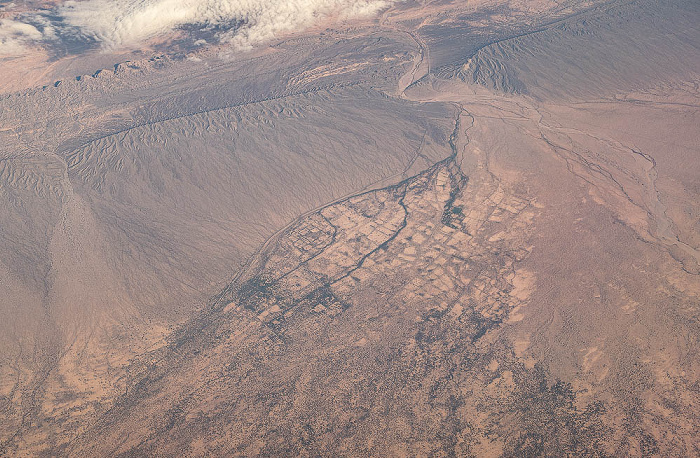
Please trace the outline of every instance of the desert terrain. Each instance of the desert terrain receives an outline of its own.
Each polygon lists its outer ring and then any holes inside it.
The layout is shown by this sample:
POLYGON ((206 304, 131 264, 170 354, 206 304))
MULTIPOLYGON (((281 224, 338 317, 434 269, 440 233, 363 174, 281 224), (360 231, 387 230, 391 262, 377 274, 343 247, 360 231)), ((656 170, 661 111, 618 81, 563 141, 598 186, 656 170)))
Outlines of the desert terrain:
POLYGON ((165 1, 88 0, 4 4, 0 13, 0 456, 696 456, 700 455, 700 5, 694 0, 563 0, 385 1, 317 0, 302 2, 165 1))

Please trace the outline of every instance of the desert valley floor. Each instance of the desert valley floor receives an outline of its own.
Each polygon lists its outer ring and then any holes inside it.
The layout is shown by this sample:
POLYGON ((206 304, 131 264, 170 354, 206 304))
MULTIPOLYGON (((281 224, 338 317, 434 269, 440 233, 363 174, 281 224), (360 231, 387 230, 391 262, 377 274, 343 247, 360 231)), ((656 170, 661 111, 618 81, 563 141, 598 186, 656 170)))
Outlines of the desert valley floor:
POLYGON ((478 1, 384 2, 373 13, 349 17, 326 11, 301 31, 278 33, 244 51, 216 37, 219 28, 180 27, 165 39, 127 48, 109 47, 58 26, 73 20, 58 2, 29 2, 0 8, 0 52, 18 41, 20 20, 51 21, 58 38, 30 44, 20 53, 0 57, 0 405, 0 456, 699 456, 700 442, 700 3, 694 0, 478 1))

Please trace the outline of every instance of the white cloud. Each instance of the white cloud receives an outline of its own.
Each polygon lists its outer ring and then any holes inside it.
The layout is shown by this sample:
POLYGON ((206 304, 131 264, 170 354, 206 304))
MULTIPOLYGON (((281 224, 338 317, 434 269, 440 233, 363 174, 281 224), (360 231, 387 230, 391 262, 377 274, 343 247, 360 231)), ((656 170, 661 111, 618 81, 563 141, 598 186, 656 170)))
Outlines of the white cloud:
POLYGON ((42 32, 32 25, 11 19, 0 19, 0 55, 11 55, 23 52, 28 44, 34 41, 42 40, 44 36, 42 32))
POLYGON ((78 0, 69 0, 58 6, 49 15, 44 12, 24 13, 18 17, 0 19, 0 56, 25 53, 28 46, 60 40, 65 37, 99 42, 104 48, 137 47, 145 41, 186 26, 190 29, 208 29, 209 33, 214 33, 220 41, 232 43, 238 49, 246 49, 282 34, 305 29, 323 19, 332 16, 347 18, 373 15, 398 0, 78 0))
POLYGON ((280 34, 303 29, 330 15, 336 14, 342 17, 352 17, 373 14, 389 5, 395 0, 86 0, 67 2, 57 10, 65 24, 77 28, 84 34, 99 41, 108 47, 131 46, 186 25, 198 25, 204 27, 224 27, 240 22, 240 28, 221 33, 220 39, 231 42, 240 48, 246 48, 280 34))

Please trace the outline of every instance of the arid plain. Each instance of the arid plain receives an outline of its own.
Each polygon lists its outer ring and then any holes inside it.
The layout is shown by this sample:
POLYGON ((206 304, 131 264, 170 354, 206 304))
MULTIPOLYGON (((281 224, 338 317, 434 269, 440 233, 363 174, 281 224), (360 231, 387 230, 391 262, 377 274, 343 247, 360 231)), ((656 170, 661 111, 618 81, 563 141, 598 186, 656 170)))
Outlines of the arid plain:
POLYGON ((233 14, 226 23, 209 17, 126 42, 124 20, 117 34, 86 25, 82 9, 55 2, 29 2, 0 9, 0 212, 0 456, 699 456, 700 444, 700 3, 693 0, 319 2, 297 3, 312 10, 314 19, 293 22, 290 30, 233 14))

